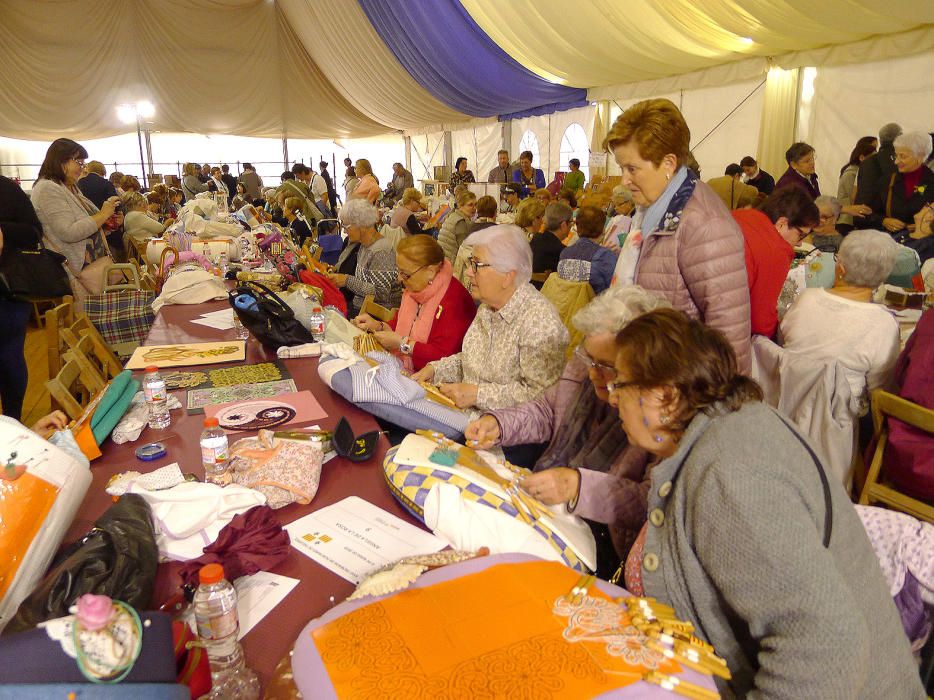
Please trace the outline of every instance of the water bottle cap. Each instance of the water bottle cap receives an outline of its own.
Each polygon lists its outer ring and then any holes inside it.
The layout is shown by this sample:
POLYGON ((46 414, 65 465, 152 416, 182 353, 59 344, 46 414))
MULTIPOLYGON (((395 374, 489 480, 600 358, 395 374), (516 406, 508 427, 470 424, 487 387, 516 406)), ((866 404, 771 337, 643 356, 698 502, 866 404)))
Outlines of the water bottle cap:
POLYGON ((149 373, 158 372, 159 367, 155 366, 149 366, 145 368, 145 372, 148 374, 149 373))
POLYGON ((224 572, 223 568, 220 564, 212 563, 202 567, 199 572, 199 580, 201 584, 212 584, 221 581, 224 577, 224 572))
POLYGON ((205 419, 203 423, 204 427, 216 427, 220 424, 216 417, 210 417, 205 419))

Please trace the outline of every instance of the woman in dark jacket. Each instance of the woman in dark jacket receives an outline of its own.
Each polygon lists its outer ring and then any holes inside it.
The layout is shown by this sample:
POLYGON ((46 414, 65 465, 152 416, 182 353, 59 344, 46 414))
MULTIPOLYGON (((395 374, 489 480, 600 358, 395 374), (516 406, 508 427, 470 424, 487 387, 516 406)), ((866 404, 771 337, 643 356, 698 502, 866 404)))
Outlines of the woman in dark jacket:
POLYGON ((785 155, 788 168, 776 183, 776 189, 790 185, 801 188, 814 200, 821 194, 815 168, 815 149, 807 143, 801 142, 796 142, 787 150, 785 155))
POLYGON ((899 135, 894 142, 896 171, 883 186, 883 210, 875 213, 869 219, 873 228, 887 231, 896 236, 897 240, 906 236, 914 228, 913 221, 915 216, 927 204, 934 202, 934 173, 924 164, 932 151, 931 137, 923 132, 912 132, 899 135))
MULTIPOLYGON (((29 375, 24 354, 25 335, 30 311, 29 303, 0 298, 0 400, 3 414, 20 420, 29 375)), ((36 249, 42 236, 42 227, 29 198, 15 181, 0 175, 0 259, 16 250, 36 249)))

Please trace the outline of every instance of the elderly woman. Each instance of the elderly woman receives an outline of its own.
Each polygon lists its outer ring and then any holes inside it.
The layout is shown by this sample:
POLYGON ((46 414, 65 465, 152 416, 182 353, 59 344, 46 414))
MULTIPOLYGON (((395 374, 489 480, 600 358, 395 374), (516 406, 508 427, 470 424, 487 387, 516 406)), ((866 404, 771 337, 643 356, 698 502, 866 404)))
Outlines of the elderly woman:
POLYGON ((617 253, 619 252, 632 225, 632 214, 635 208, 632 192, 621 186, 616 186, 613 190, 601 245, 617 253))
POLYGON ((575 513, 595 523, 609 525, 610 543, 599 535, 603 528, 594 527, 598 543, 598 554, 598 571, 602 578, 609 578, 627 554, 646 517, 645 505, 647 485, 645 478, 646 453, 640 449, 627 450, 628 443, 615 411, 609 406, 606 385, 615 378, 615 334, 635 317, 668 304, 635 286, 610 288, 574 315, 573 323, 585 336, 556 383, 537 398, 512 408, 499 409, 485 414, 467 426, 465 436, 483 449, 499 443, 503 447, 532 443, 548 443, 547 449, 535 464, 535 474, 525 479, 521 485, 529 492, 539 492, 539 499, 549 505, 564 503, 575 513))
POLYGON ((361 329, 374 332, 376 338, 383 347, 401 357, 405 368, 410 371, 421 369, 428 363, 460 352, 463 339, 476 314, 476 307, 471 296, 460 282, 454 278, 451 263, 445 259, 441 247, 431 236, 420 234, 400 240, 396 250, 396 264, 404 289, 398 314, 389 322, 378 321, 366 314, 360 314, 353 322, 361 329))
POLYGON ((734 352, 721 334, 673 310, 660 309, 634 319, 617 334, 616 379, 607 385, 629 441, 661 461, 651 469, 647 521, 623 567, 627 591, 673 606, 676 616, 695 625, 697 636, 713 645, 729 666, 732 681, 717 681, 725 697, 814 698, 924 698, 917 670, 886 583, 858 515, 840 484, 828 479, 817 455, 795 428, 762 401, 759 387, 739 372, 734 352))
POLYGON ((347 233, 348 245, 359 244, 354 274, 331 272, 327 275, 338 288, 346 288, 353 293, 350 316, 355 315, 360 309, 366 295, 373 295, 377 304, 396 309, 400 304, 402 290, 397 277, 396 254, 390 242, 382 237, 376 229, 378 218, 376 207, 364 199, 354 198, 347 202, 341 210, 340 219, 347 233))
POLYGON ((415 187, 405 188, 399 202, 392 211, 390 219, 390 226, 397 228, 401 228, 409 235, 416 235, 424 233, 416 215, 423 210, 421 204, 421 194, 415 187))
POLYGON ((839 361, 843 366, 854 397, 861 397, 866 392, 889 383, 900 346, 898 324, 885 307, 872 303, 872 293, 890 274, 894 265, 897 247, 888 235, 878 231, 861 230, 851 232, 841 243, 836 264, 836 282, 831 289, 807 288, 791 306, 780 325, 785 349, 805 353, 815 362, 839 361))
POLYGON ((599 294, 609 287, 617 260, 617 254, 598 244, 604 232, 605 215, 602 209, 594 206, 584 206, 578 210, 576 224, 578 240, 561 251, 556 271, 563 280, 588 282, 595 293, 599 294))
MULTIPOLYGON (((865 136, 860 138, 851 153, 847 164, 840 170, 837 198, 842 208, 853 204, 856 196, 856 180, 860 164, 868 157, 874 154, 878 150, 879 142, 876 136, 865 136)), ((838 223, 838 230, 844 234, 853 229, 853 216, 848 213, 842 213, 838 223)), ((870 208, 866 208, 871 212, 870 208)))
POLYGON ((524 199, 533 194, 538 190, 546 188, 546 183, 544 174, 542 170, 538 168, 533 168, 533 155, 531 151, 526 150, 521 153, 519 157, 519 167, 513 171, 512 177, 512 181, 520 186, 519 198, 524 199))
POLYGON ((899 136, 894 140, 896 172, 889 181, 883 183, 883 194, 884 210, 875 213, 867 219, 873 227, 896 235, 897 240, 906 237, 913 227, 914 216, 927 204, 934 202, 934 173, 924 164, 932 151, 931 137, 923 132, 910 132, 899 136))
POLYGON ((148 199, 139 193, 127 192, 122 199, 125 212, 124 228, 126 237, 139 241, 161 236, 166 227, 150 215, 147 211, 149 204, 148 199))
POLYGON ((806 238, 814 247, 826 252, 836 253, 843 239, 842 235, 835 229, 843 207, 836 198, 826 195, 822 195, 813 200, 819 211, 819 225, 811 230, 810 240, 806 238))
POLYGON ((198 165, 194 163, 186 163, 183 168, 183 175, 181 183, 181 188, 186 200, 190 200, 195 198, 197 194, 208 191, 208 185, 201 182, 199 177, 200 169, 198 165))
POLYGON ((453 264, 457 257, 457 252, 469 234, 471 222, 476 212, 477 198, 473 192, 466 190, 458 194, 456 200, 457 208, 446 216, 438 237, 438 241, 444 251, 445 257, 453 264))
POLYGON ((222 178, 222 171, 220 167, 215 166, 210 169, 210 178, 207 184, 209 191, 223 194, 230 197, 230 193, 222 178))
POLYGON ((303 213, 303 209, 304 201, 300 197, 288 196, 284 198, 282 211, 284 219, 288 222, 288 228, 290 229, 293 239, 300 247, 304 245, 305 241, 312 236, 312 232, 303 213))
POLYGON ((65 256, 75 295, 80 298, 99 291, 102 267, 112 262, 101 227, 114 213, 119 200, 116 196, 105 200, 100 210, 81 193, 77 186, 87 152, 81 145, 69 139, 61 138, 50 145, 31 193, 31 201, 43 228, 45 245, 65 256))
POLYGON ((815 149, 807 143, 801 142, 796 142, 789 147, 785 154, 786 161, 789 167, 776 183, 776 189, 787 186, 793 186, 803 189, 812 199, 816 199, 821 194, 815 170, 815 149))
POLYGON ((471 294, 480 304, 476 317, 466 334, 461 352, 427 365, 414 376, 417 380, 432 381, 461 408, 488 410, 510 406, 535 398, 556 381, 562 371, 569 335, 553 305, 529 284, 532 272, 531 248, 521 230, 512 225, 496 225, 471 235, 465 243, 474 246, 467 273, 471 294))
POLYGON ((467 158, 462 156, 457 158, 454 170, 451 175, 449 183, 449 187, 453 191, 458 185, 472 183, 476 182, 474 174, 467 167, 467 158))
POLYGON ((520 227, 526 234, 527 239, 531 240, 536 234, 541 233, 544 220, 544 212, 547 205, 537 198, 531 197, 521 201, 518 206, 515 217, 515 225, 520 227))
MULTIPOLYGON (((355 162, 354 169, 354 176, 358 181, 348 196, 348 200, 356 198, 363 199, 375 205, 380 196, 381 192, 378 182, 373 174, 370 162, 366 159, 359 159, 355 162)), ((348 172, 348 178, 353 176, 348 172)))
POLYGON ((745 264, 744 241, 741 231, 718 196, 686 164, 691 133, 680 111, 667 98, 641 101, 628 109, 616 121, 605 141, 622 170, 622 184, 630 190, 638 207, 616 266, 614 284, 639 284, 650 292, 668 299, 673 307, 723 332, 734 347, 744 372, 751 369, 749 292, 745 264))

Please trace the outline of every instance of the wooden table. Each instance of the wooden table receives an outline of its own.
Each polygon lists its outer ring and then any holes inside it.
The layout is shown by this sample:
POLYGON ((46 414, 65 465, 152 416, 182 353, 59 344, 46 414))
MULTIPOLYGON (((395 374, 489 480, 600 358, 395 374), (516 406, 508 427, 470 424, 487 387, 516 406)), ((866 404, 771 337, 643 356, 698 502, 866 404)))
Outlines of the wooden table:
MULTIPOLYGON (((258 673, 265 686, 280 659, 288 653, 302 628, 332 606, 331 598, 340 603, 352 592, 354 586, 293 548, 285 561, 273 569, 275 573, 299 579, 300 583, 274 610, 246 635, 242 641, 248 664, 258 673)), ((92 464, 92 485, 65 539, 66 544, 82 537, 113 501, 104 489, 111 476, 128 470, 149 471, 177 461, 183 472, 203 476, 199 443, 203 415, 187 415, 183 409, 172 411, 172 426, 159 432, 145 428, 138 441, 117 445, 108 439, 102 447, 103 456, 92 464), (137 460, 134 453, 138 446, 157 440, 166 442, 168 453, 163 459, 148 463, 137 460)), ((357 464, 336 457, 324 466, 318 492, 309 506, 294 504, 275 511, 283 525, 354 494, 409 522, 418 524, 391 495, 384 481, 381 464, 389 443, 382 435, 377 451, 369 461, 357 464)), ((235 338, 235 330, 221 331, 190 323, 201 314, 227 307, 227 301, 193 305, 169 305, 161 309, 144 345, 231 340, 235 338)), ((311 390, 329 416, 316 422, 324 429, 333 428, 341 416, 345 416, 356 432, 379 429, 373 417, 332 392, 318 377, 316 357, 283 361, 299 390, 311 390)), ((157 607, 179 590, 178 563, 160 564, 152 604, 157 607)), ((247 342, 246 364, 276 360, 275 353, 267 350, 252 338, 247 342)), ((176 392, 183 406, 186 402, 184 389, 176 392)))

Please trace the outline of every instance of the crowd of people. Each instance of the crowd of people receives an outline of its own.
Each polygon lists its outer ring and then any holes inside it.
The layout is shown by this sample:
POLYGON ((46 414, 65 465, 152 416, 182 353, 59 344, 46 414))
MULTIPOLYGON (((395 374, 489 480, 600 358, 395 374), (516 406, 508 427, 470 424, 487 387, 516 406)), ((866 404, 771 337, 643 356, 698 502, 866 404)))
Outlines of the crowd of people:
MULTIPOLYGON (((510 459, 533 470, 521 487, 547 505, 562 505, 588 522, 598 544, 598 573, 673 606, 727 659, 736 695, 835 697, 924 697, 898 610, 845 482, 834 478, 804 429, 769 405, 754 376, 756 342, 765 339, 817 366, 839 366, 851 394, 865 403, 871 390, 885 387, 934 408, 934 395, 917 390, 932 374, 907 372, 896 320, 874 297, 903 259, 915 273, 933 256, 934 178, 931 135, 886 124, 876 137, 862 137, 843 166, 836 198, 822 194, 815 170, 815 148, 801 141, 787 148, 787 169, 776 179, 748 155, 705 183, 690 150, 690 128, 673 102, 657 98, 632 105, 613 123, 604 143, 623 174, 612 193, 587 188, 577 159, 553 188, 525 150, 514 164, 503 149, 486 181, 502 184, 500 199, 471 192, 475 177, 465 156, 457 158, 450 179, 450 208, 434 213, 400 162, 383 191, 367 159, 345 160, 344 198, 340 201, 325 162, 316 171, 299 162, 269 188, 248 163, 238 179, 224 166, 186 164, 180 190, 157 185, 144 194, 134 177, 110 175, 76 142, 61 138, 51 145, 30 198, 0 177, 1 228, 9 246, 30 247, 40 240, 64 255, 75 287, 115 245, 109 230, 143 238, 160 235, 174 221, 182 202, 206 191, 226 193, 233 208, 250 206, 291 232, 296 242, 333 236, 335 259, 327 278, 349 296, 348 317, 397 357, 416 381, 429 382, 471 417, 464 437, 481 448, 502 447, 510 459), (360 312, 366 297, 398 312, 390 322, 360 312), (829 275, 811 275, 816 260, 829 275)), ((3 412, 18 418, 26 369, 11 349, 23 336, 26 318, 15 302, 0 301, 3 412)), ((934 493, 934 473, 904 468, 901 489, 925 501, 934 493)), ((904 442, 899 459, 915 462, 934 450, 931 438, 904 442)), ((926 330, 904 352, 929 359, 934 340, 926 330)), ((830 410, 831 397, 813 395, 814 411, 830 410)), ((926 310, 918 328, 930 329, 932 311, 926 310)))

